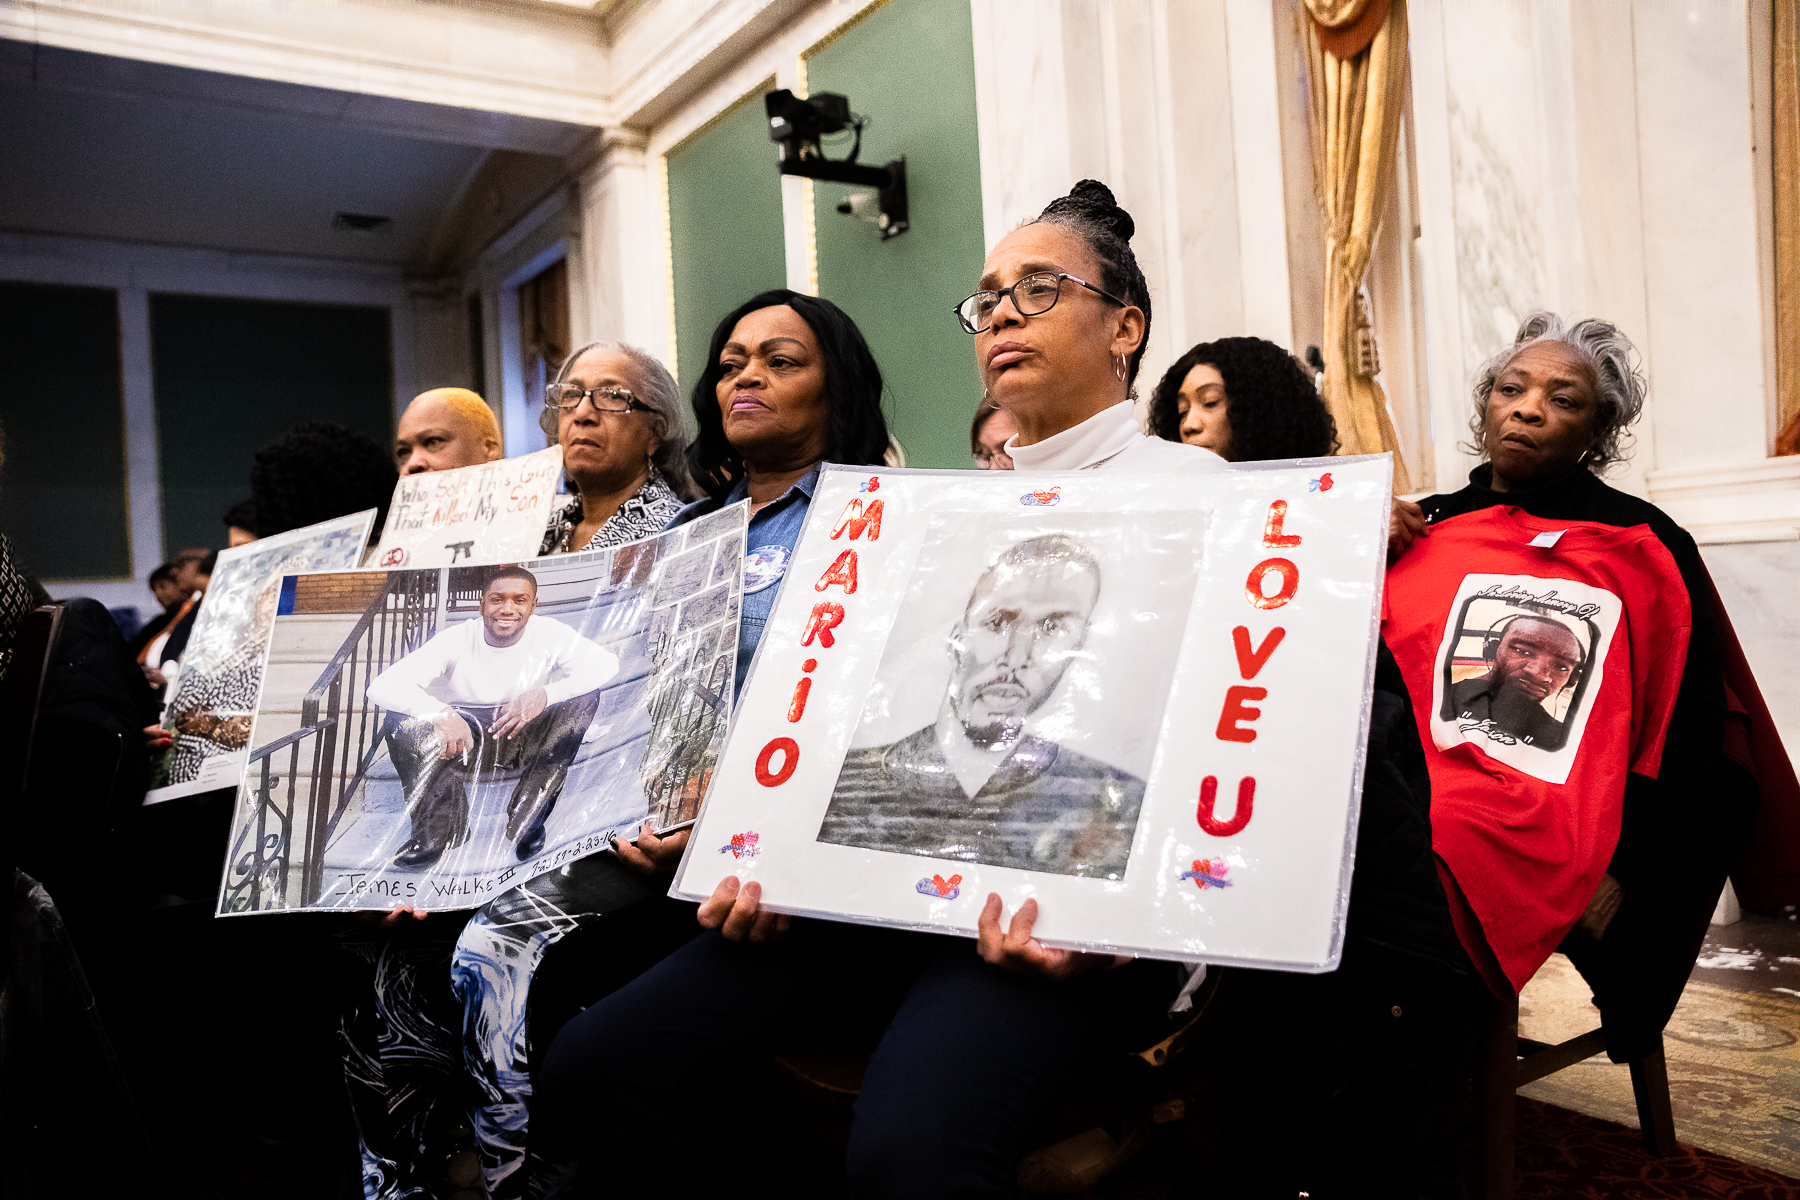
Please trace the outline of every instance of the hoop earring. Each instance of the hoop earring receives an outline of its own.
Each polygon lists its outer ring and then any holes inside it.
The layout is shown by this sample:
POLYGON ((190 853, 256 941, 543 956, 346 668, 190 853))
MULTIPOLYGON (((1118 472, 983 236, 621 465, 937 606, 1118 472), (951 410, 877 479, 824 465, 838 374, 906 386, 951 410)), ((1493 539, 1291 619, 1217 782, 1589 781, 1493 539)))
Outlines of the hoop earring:
POLYGON ((1121 355, 1116 357, 1115 372, 1117 379, 1122 382, 1126 381, 1127 375, 1127 361, 1125 355, 1121 355))

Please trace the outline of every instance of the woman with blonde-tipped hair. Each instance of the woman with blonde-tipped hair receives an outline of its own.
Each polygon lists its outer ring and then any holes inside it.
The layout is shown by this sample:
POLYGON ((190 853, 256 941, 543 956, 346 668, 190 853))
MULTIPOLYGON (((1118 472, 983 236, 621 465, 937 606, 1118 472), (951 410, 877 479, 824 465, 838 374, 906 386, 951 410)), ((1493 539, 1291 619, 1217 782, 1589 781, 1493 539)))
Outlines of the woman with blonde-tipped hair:
POLYGON ((450 387, 427 390, 415 397, 402 416, 395 437, 395 459, 398 472, 405 475, 477 465, 502 458, 504 453, 501 431, 491 407, 476 393, 465 388, 450 387))

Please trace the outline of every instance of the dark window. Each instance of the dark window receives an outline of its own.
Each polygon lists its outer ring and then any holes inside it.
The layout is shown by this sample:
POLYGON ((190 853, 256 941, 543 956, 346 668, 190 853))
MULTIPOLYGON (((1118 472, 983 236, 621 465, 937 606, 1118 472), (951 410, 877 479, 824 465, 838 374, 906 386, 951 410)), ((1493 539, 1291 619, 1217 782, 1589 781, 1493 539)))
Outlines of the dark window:
POLYGON ((112 289, 5 283, 0 284, 0 426, 5 432, 5 464, 0 480, 0 531, 8 535, 18 562, 43 579, 123 579, 134 573, 129 548, 124 420, 117 297, 112 289))
POLYGON ((524 389, 527 408, 533 410, 543 403, 545 387, 572 349, 569 331, 567 260, 560 260, 519 286, 518 295, 524 389))
POLYGON ((467 310, 468 332, 471 362, 471 376, 470 389, 485 396, 487 392, 487 382, 485 372, 485 358, 484 325, 481 293, 471 293, 467 299, 467 310))
POLYGON ((224 546, 223 510, 248 495, 248 475, 256 451, 299 423, 328 420, 363 432, 385 447, 394 435, 389 313, 386 308, 154 294, 150 297, 153 373, 157 410, 165 545, 170 553, 187 546, 224 546))

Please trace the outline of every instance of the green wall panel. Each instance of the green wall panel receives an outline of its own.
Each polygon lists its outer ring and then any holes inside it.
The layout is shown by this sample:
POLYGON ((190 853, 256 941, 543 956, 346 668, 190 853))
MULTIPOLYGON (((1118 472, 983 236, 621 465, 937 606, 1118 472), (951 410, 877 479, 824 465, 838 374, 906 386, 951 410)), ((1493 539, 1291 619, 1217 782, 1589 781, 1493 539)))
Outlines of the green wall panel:
POLYGON ((389 314, 387 308, 155 294, 150 299, 154 391, 157 410, 165 546, 170 553, 187 546, 224 546, 223 510, 249 494, 248 478, 255 452, 300 422, 329 421, 358 430, 386 446, 394 435, 389 314))
MULTIPOLYGON (((815 183, 815 222, 820 294, 842 306, 860 325, 885 375, 891 428, 906 450, 909 467, 969 467, 967 428, 981 394, 971 338, 959 329, 951 310, 979 280, 984 251, 970 6, 967 0, 892 0, 807 58, 808 91, 847 94, 852 112, 869 118, 859 161, 877 166, 902 155, 907 161, 910 231, 884 244, 873 225, 836 211, 836 204, 853 190, 841 184, 815 183)), ((838 158, 847 151, 835 138, 826 152, 838 158)))
POLYGON ((684 397, 701 375, 713 328, 724 315, 760 291, 786 286, 786 270, 782 194, 774 143, 769 140, 762 96, 774 83, 761 86, 710 125, 677 145, 666 156, 678 371, 684 397))
POLYGON ((117 297, 112 289, 0 283, 0 426, 5 432, 5 464, 0 480, 0 530, 10 539, 17 562, 43 579, 121 579, 133 574, 129 551, 126 461, 117 297))

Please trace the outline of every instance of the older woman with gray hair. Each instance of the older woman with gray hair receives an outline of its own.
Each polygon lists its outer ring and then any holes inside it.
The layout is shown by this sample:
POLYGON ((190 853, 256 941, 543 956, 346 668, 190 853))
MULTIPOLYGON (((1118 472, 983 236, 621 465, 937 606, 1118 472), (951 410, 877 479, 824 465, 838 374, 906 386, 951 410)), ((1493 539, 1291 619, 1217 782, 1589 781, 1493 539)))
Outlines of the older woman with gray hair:
MULTIPOLYGON (((1523 321, 1513 343, 1490 358, 1477 373, 1470 417, 1471 442, 1466 446, 1485 460, 1470 473, 1470 487, 1458 493, 1457 511, 1495 503, 1524 504, 1522 496, 1571 491, 1625 497, 1599 481, 1601 476, 1630 457, 1633 426, 1641 414, 1646 387, 1631 341, 1613 324, 1592 318, 1569 324, 1556 314, 1536 311, 1523 321)), ((1399 554, 1436 519, 1453 514, 1445 510, 1432 517, 1428 506, 1449 498, 1433 496, 1422 505, 1397 500, 1390 535, 1390 558, 1399 554)), ((1654 506, 1633 501, 1680 533, 1654 506)))
MULTIPOLYGON (((1655 1049, 1685 981, 1723 881, 1758 805, 1758 783, 1724 750, 1727 728, 1723 610, 1693 538, 1655 505, 1607 485, 1600 477, 1630 457, 1633 425, 1641 415, 1647 386, 1631 342, 1614 324, 1593 318, 1569 323, 1555 313, 1537 312, 1524 319, 1513 342, 1486 362, 1476 376, 1470 422, 1473 449, 1484 457, 1463 489, 1396 506, 1391 556, 1438 522, 1494 506, 1510 506, 1549 521, 1580 521, 1620 527, 1647 526, 1671 555, 1686 587, 1691 626, 1685 664, 1656 779, 1633 774, 1627 787, 1620 839, 1599 893, 1578 931, 1601 909, 1617 907, 1602 941, 1577 942, 1571 951, 1604 1011, 1608 1052, 1617 1062, 1634 1061, 1655 1049)), ((1739 691, 1755 685, 1733 676, 1739 691)))
MULTIPOLYGON (((550 1180, 532 1181, 536 1159, 529 1152, 530 1060, 586 996, 634 975, 698 932, 690 913, 665 899, 666 884, 621 865, 614 854, 598 854, 532 879, 490 901, 464 921, 447 958, 422 935, 394 930, 418 952, 383 957, 384 975, 360 1024, 398 1044, 401 1054, 365 1052, 346 1026, 352 1096, 363 1137, 365 1192, 376 1200, 461 1187, 497 1200, 515 1200, 553 1186, 550 1180), (446 1157, 441 1131, 465 1120, 482 1179, 478 1184, 467 1155, 446 1157), (550 955, 549 987, 537 986, 546 955, 567 938, 591 953, 550 955), (442 972, 447 965, 451 997, 440 997, 442 972)), ((577 348, 547 387, 539 426, 563 448, 564 473, 574 492, 551 517, 539 553, 545 555, 604 549, 660 533, 696 493, 689 473, 677 385, 664 365, 642 349, 602 340, 577 348)))
POLYGON ((574 351, 548 386, 539 425, 563 447, 565 474, 575 493, 550 520, 540 554, 604 548, 658 533, 695 493, 685 461, 686 440, 681 422, 678 387, 667 369, 649 353, 617 342, 595 341, 574 351))

